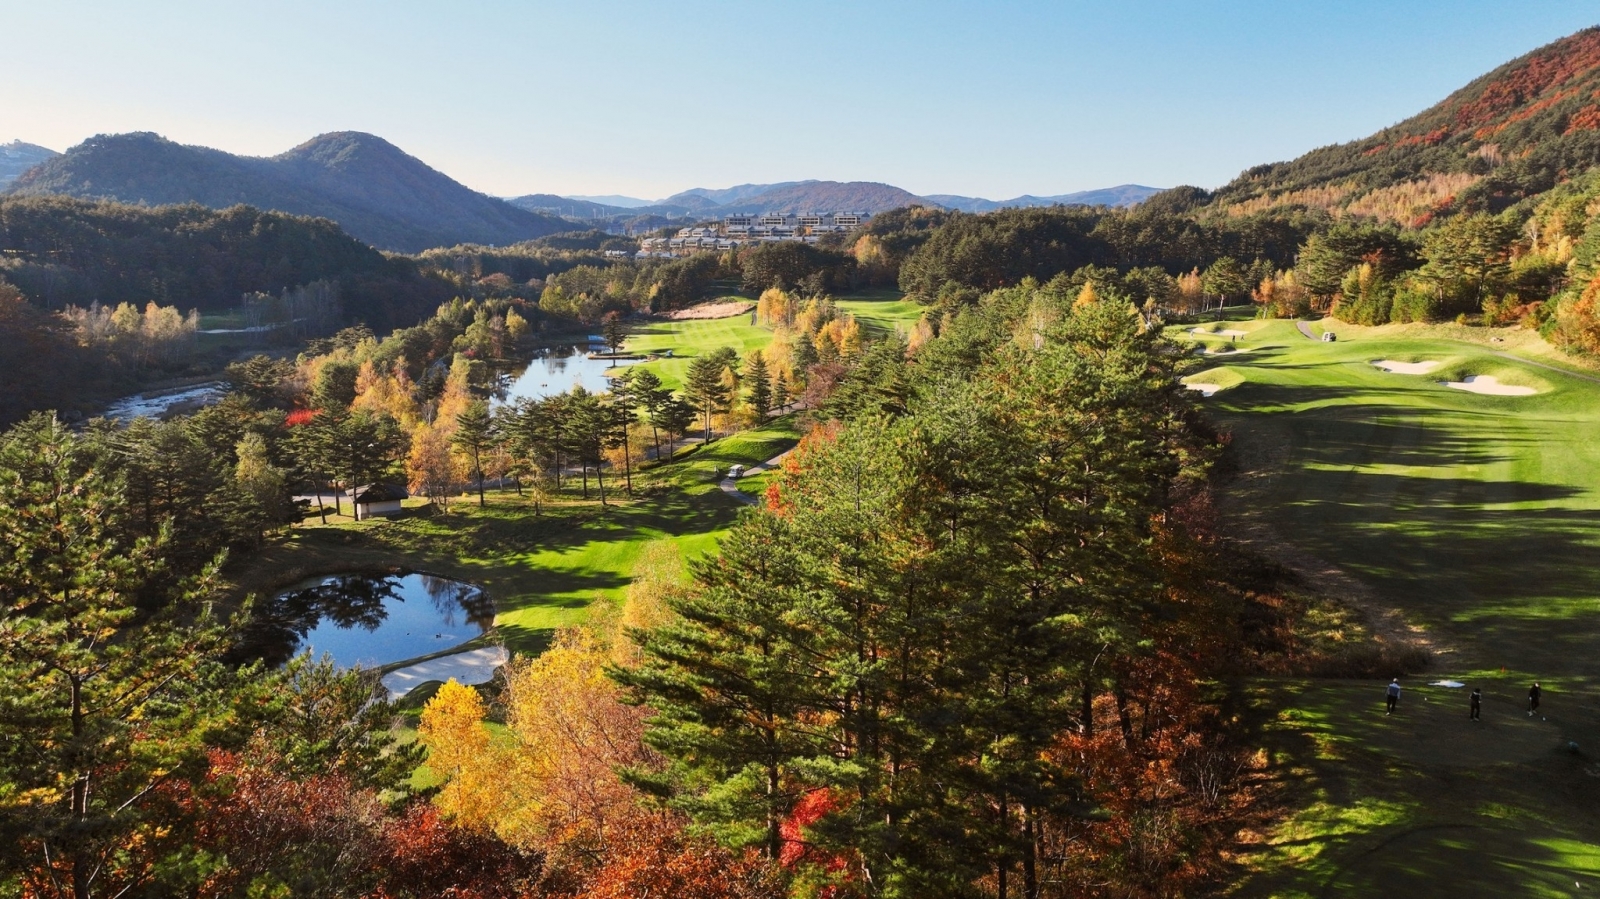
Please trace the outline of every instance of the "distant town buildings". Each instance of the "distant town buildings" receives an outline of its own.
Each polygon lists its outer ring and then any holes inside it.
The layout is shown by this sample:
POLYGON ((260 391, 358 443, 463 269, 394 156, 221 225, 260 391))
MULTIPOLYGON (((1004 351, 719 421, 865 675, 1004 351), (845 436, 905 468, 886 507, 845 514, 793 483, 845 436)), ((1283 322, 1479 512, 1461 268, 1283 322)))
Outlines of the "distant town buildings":
POLYGON ((825 234, 854 231, 869 217, 854 213, 792 215, 774 214, 759 215, 730 215, 713 225, 681 228, 674 237, 654 237, 641 239, 641 248, 635 256, 641 258, 675 258, 701 252, 730 250, 749 245, 770 242, 793 241, 815 243, 825 234))

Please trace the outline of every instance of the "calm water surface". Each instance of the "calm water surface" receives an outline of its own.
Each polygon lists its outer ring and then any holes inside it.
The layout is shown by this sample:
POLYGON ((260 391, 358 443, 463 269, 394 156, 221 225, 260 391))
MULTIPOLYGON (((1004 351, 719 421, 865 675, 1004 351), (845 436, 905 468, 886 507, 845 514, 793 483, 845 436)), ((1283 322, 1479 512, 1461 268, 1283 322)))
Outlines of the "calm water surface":
POLYGON ((631 364, 631 360, 589 359, 586 353, 605 349, 599 346, 573 345, 539 350, 525 369, 508 377, 498 397, 502 403, 510 403, 526 398, 540 399, 557 394, 570 392, 575 385, 580 385, 590 392, 599 393, 609 389, 605 374, 608 370, 631 364))
POLYGON ((327 654, 340 667, 374 667, 443 651, 479 636, 493 626, 494 606, 482 589, 470 583, 419 573, 387 575, 351 574, 317 577, 281 593, 258 615, 249 640, 258 655, 274 665, 308 650, 315 658, 327 654))

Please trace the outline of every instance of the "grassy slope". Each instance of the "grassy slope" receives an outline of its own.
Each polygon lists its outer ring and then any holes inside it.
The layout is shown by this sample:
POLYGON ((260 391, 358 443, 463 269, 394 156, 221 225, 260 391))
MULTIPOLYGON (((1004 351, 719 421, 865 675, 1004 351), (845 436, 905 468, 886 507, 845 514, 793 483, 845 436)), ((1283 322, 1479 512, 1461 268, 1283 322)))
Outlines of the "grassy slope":
POLYGON ((621 494, 621 477, 607 476, 611 507, 601 507, 596 497, 584 502, 577 483, 567 484, 561 497, 545 505, 544 515, 534 516, 531 502, 513 492, 489 492, 487 509, 479 509, 474 496, 455 499, 446 515, 298 527, 289 541, 266 549, 233 577, 242 590, 263 594, 308 575, 359 567, 405 566, 469 580, 485 587, 496 602, 498 635, 517 653, 542 651, 554 628, 580 621, 594 600, 621 601, 639 555, 649 542, 674 539, 687 560, 710 552, 742 508, 716 487, 711 469, 726 471, 730 464, 756 465, 794 445, 799 436, 792 415, 679 454, 677 460, 635 475, 636 500, 621 494))
POLYGON ((654 371, 668 388, 681 389, 691 358, 727 346, 733 347, 743 356, 751 351, 765 347, 774 336, 770 329, 752 325, 749 313, 733 317, 707 320, 654 321, 637 328, 630 334, 625 346, 627 352, 644 354, 671 351, 673 358, 639 364, 654 371))
POLYGON ((1339 343, 1306 341, 1287 321, 1230 324, 1251 333, 1190 380, 1236 384, 1202 403, 1233 431, 1240 470, 1225 510, 1237 527, 1306 567, 1332 564, 1358 576, 1381 606, 1395 607, 1440 652, 1428 675, 1409 678, 1400 715, 1383 717, 1381 681, 1273 681, 1254 684, 1258 710, 1268 719, 1274 770, 1297 812, 1243 855, 1242 896, 1560 896, 1600 878, 1600 731, 1596 709, 1600 682, 1600 433, 1600 385, 1498 357, 1505 348, 1531 356, 1548 355, 1532 335, 1463 329, 1418 327, 1359 328, 1330 322, 1339 343), (1543 390, 1532 397, 1483 397, 1447 388, 1436 380, 1486 373, 1543 390), (1423 686, 1445 676, 1485 689, 1485 722, 1468 723, 1465 691, 1423 686), (1375 359, 1438 360, 1446 365, 1430 376, 1387 374, 1369 365, 1375 359), (1529 719, 1523 711, 1527 684, 1536 678, 1547 690, 1543 716, 1529 719))
POLYGON ((902 294, 897 290, 870 290, 838 298, 836 305, 841 311, 848 312, 857 319, 870 337, 876 338, 897 330, 908 333, 921 317, 925 308, 914 302, 902 299, 902 294))

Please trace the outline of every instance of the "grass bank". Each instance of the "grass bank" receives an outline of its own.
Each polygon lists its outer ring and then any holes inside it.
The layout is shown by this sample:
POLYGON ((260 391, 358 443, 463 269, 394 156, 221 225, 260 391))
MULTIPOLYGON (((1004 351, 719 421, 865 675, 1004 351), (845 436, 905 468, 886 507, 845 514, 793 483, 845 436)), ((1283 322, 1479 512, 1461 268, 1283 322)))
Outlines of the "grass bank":
POLYGON ((794 445, 800 438, 792 415, 753 429, 679 452, 675 459, 634 474, 635 495, 624 494, 620 473, 607 473, 608 505, 601 505, 591 476, 591 498, 583 499, 578 483, 570 482, 536 514, 531 497, 519 497, 514 490, 489 491, 484 509, 473 495, 455 498, 445 514, 413 513, 397 519, 335 520, 324 526, 314 518, 231 573, 237 594, 266 594, 310 576, 341 571, 406 567, 466 580, 483 586, 496 603, 498 636, 516 653, 542 652, 555 628, 579 622, 594 601, 621 601, 645 545, 658 540, 674 540, 686 560, 714 551, 718 537, 732 525, 743 507, 717 489, 712 470, 726 471, 730 464, 756 465, 794 445))
MULTIPOLYGON (((1576 370, 1529 332, 1418 325, 1365 328, 1327 321, 1338 342, 1308 341, 1290 322, 1232 321, 1227 354, 1205 353, 1190 380, 1226 387, 1200 404, 1233 435, 1234 476, 1223 504, 1225 522, 1261 550, 1330 585, 1349 575, 1348 601, 1433 649, 1430 670, 1408 673, 1400 713, 1383 715, 1383 680, 1273 680, 1250 684, 1287 814, 1274 829, 1244 835, 1236 896, 1564 896, 1600 877, 1600 569, 1600 384, 1524 362, 1519 357, 1576 370), (1486 374, 1537 390, 1529 396, 1478 396, 1439 382, 1486 374), (1468 721, 1466 690, 1426 686, 1447 677, 1485 690, 1484 721, 1468 721), (1439 363, 1426 374, 1388 373, 1371 364, 1379 360, 1439 363), (1526 716, 1526 689, 1536 679, 1547 691, 1541 715, 1526 716)), ((1178 334, 1215 349, 1221 336, 1178 334)))

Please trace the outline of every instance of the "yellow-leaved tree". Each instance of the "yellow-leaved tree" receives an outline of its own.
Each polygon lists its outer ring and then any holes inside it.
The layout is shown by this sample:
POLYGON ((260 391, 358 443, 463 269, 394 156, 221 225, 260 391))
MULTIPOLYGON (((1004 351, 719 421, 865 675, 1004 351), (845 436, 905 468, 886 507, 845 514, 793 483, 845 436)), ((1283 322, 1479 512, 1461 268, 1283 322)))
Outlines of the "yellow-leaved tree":
POLYGON ((491 735, 483 723, 487 710, 478 692, 451 679, 424 706, 419 727, 419 739, 428 749, 427 763, 430 770, 447 781, 435 800, 441 811, 464 827, 489 830, 504 816, 505 786, 499 749, 491 740, 491 735))

